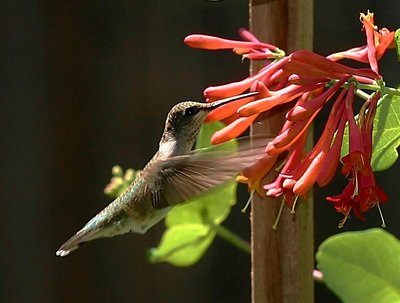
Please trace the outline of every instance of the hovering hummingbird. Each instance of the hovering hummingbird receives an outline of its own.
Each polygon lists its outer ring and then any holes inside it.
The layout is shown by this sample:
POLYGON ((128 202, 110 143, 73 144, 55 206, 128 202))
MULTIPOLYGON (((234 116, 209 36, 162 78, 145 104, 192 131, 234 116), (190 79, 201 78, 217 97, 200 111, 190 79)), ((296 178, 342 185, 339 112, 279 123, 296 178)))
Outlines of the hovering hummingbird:
POLYGON ((167 117, 163 134, 159 144, 159 149, 129 187, 116 199, 94 217, 80 230, 60 247, 56 254, 62 257, 77 249, 81 244, 98 238, 115 236, 127 233, 131 231, 143 234, 150 228, 163 219, 173 206, 205 193, 235 176, 262 157, 264 148, 252 149, 249 144, 235 152, 211 152, 191 151, 201 126, 209 112, 226 103, 247 97, 254 96, 258 92, 254 92, 228 98, 210 103, 203 103, 188 101, 179 103, 172 108, 167 117))

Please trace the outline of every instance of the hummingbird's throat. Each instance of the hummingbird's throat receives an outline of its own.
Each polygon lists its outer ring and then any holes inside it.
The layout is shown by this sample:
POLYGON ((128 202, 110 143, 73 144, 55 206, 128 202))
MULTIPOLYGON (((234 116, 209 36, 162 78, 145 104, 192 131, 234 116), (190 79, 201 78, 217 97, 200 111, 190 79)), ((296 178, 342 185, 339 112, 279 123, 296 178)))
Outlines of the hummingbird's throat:
POLYGON ((161 141, 159 145, 159 150, 158 152, 159 156, 164 157, 170 157, 175 154, 176 147, 177 143, 176 140, 170 140, 166 141, 161 141))

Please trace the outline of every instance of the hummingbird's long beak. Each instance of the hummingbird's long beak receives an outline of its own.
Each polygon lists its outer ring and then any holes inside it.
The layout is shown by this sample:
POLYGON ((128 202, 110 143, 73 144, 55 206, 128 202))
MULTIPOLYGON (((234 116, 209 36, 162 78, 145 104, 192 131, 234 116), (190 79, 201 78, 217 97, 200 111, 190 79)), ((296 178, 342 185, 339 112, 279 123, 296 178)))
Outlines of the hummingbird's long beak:
POLYGON ((213 102, 208 104, 207 108, 210 110, 212 110, 220 106, 231 102, 234 101, 249 97, 254 96, 258 94, 258 92, 252 92, 244 94, 243 94, 227 98, 219 100, 213 102))

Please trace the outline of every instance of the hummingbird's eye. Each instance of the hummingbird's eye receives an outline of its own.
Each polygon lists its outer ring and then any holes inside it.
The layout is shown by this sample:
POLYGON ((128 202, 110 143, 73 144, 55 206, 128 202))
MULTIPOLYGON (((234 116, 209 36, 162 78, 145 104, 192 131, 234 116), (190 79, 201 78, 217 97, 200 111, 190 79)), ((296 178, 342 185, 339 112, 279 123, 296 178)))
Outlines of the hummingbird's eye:
POLYGON ((186 114, 184 115, 192 116, 198 113, 199 112, 199 108, 197 107, 189 107, 187 108, 186 108, 184 113, 186 114))

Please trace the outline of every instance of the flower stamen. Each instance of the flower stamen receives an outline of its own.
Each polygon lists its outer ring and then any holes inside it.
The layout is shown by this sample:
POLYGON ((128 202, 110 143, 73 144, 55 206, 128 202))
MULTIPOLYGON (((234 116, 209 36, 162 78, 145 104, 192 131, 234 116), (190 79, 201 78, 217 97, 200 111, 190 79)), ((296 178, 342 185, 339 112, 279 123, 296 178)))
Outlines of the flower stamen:
POLYGON ((376 205, 378 209, 382 223, 381 226, 382 228, 386 228, 386 225, 382 211, 380 207, 379 201, 377 204, 376 202, 376 205))
POLYGON ((347 220, 348 219, 350 218, 349 214, 351 210, 351 207, 350 207, 345 214, 344 218, 340 220, 339 225, 338 223, 338 228, 340 229, 344 227, 344 225, 347 220))
POLYGON ((296 196, 293 203, 291 210, 291 211, 290 213, 294 215, 296 212, 295 210, 299 196, 296 196))
POLYGON ((245 205, 241 210, 242 213, 246 213, 247 210, 250 205, 254 195, 255 191, 255 189, 252 189, 250 192, 249 198, 248 199, 245 205))
POLYGON ((272 227, 273 230, 277 230, 278 224, 280 220, 282 213, 285 203, 283 199, 281 200, 281 204, 276 218, 274 223, 272 227))

